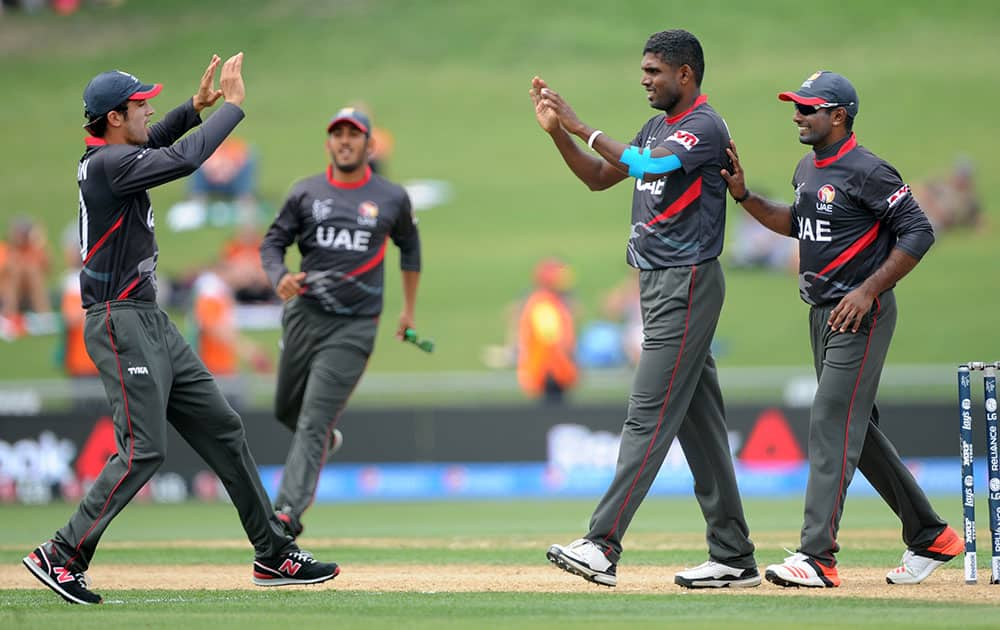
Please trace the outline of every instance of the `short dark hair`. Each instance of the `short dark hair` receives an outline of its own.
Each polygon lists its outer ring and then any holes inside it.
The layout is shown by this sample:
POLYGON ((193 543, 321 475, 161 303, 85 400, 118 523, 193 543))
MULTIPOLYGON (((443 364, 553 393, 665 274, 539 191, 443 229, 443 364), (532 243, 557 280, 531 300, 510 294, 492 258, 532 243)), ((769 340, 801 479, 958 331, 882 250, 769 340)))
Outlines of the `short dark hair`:
POLYGON ((672 29, 655 33, 648 38, 642 54, 652 53, 659 57, 663 62, 676 67, 686 64, 690 66, 694 72, 696 84, 700 88, 704 74, 705 68, 703 51, 699 41, 693 34, 682 29, 672 29))
MULTIPOLYGON (((91 136, 101 138, 105 135, 108 125, 108 113, 90 120, 85 126, 85 128, 91 136)), ((111 110, 118 112, 124 116, 127 120, 128 104, 128 99, 111 110)))
POLYGON ((848 133, 853 132, 854 117, 847 115, 845 118, 845 128, 848 133))

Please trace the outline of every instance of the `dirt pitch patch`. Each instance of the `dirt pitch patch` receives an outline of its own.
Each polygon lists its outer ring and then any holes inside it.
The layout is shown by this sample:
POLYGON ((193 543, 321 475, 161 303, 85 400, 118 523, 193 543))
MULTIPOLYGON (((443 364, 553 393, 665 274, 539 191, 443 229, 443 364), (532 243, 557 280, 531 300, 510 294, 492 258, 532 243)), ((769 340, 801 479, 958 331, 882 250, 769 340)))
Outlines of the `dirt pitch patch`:
MULTIPOLYGON (((316 586, 286 587, 297 589, 317 588, 335 591, 405 592, 431 593, 458 592, 589 593, 612 598, 618 594, 666 594, 683 596, 695 592, 675 586, 672 582, 674 573, 683 567, 657 566, 619 567, 619 587, 612 589, 597 586, 545 564, 526 566, 464 565, 353 565, 344 567, 340 576, 331 582, 316 586)), ((857 568, 842 571, 842 587, 834 589, 784 589, 765 582, 758 588, 711 591, 716 597, 761 595, 777 597, 799 596, 834 597, 849 597, 1000 604, 1000 587, 982 583, 970 586, 963 583, 960 570, 943 569, 926 583, 915 586, 890 586, 885 583, 883 570, 857 568)), ((130 565, 95 565, 88 573, 95 590, 159 589, 166 590, 203 589, 207 590, 256 589, 251 583, 249 567, 209 565, 130 565)), ((0 589, 23 588, 43 588, 22 566, 2 566, 0 570, 0 589)))

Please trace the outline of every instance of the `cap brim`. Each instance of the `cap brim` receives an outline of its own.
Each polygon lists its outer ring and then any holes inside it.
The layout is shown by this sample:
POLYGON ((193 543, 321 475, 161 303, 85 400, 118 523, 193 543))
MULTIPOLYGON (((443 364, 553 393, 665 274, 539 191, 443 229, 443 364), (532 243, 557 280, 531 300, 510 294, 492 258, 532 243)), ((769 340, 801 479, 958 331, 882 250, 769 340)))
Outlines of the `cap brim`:
POLYGON ((789 101, 804 105, 814 106, 823 104, 827 102, 824 98, 818 97, 811 97, 803 96, 795 92, 782 92, 777 95, 778 99, 782 101, 789 101))
POLYGON ((128 100, 147 100, 154 97, 159 94, 163 86, 157 83, 158 84, 144 85, 139 90, 128 97, 128 100))
POLYGON ((355 119, 347 117, 340 117, 332 120, 327 127, 327 132, 330 133, 335 125, 342 122, 346 122, 354 126, 365 134, 369 134, 369 129, 355 119))

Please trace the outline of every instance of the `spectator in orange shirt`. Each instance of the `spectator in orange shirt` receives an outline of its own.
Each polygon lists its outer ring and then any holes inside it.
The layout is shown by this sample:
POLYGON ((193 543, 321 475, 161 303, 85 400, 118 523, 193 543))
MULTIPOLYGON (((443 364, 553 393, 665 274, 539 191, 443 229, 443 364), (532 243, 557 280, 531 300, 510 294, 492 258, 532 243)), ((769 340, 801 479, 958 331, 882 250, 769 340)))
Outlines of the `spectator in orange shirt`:
POLYGON ((62 354, 64 370, 68 376, 76 378, 86 378, 98 376, 98 371, 84 345, 84 332, 85 310, 83 310, 79 276, 81 268, 80 249, 76 223, 67 227, 63 235, 63 253, 66 272, 62 287, 61 312, 64 331, 62 354))
POLYGON ((38 313, 50 312, 51 308, 45 284, 45 277, 49 269, 49 258, 46 248, 46 237, 43 227, 22 216, 13 219, 10 225, 8 241, 0 275, 0 314, 3 320, 3 332, 10 337, 22 336, 26 331, 23 313, 25 309, 38 313))
POLYGON ((239 372, 240 360, 247 361, 256 372, 267 372, 273 368, 270 358, 255 342, 239 332, 235 314, 235 301, 232 288, 228 282, 232 274, 232 266, 224 262, 204 272, 195 280, 193 294, 193 318, 197 333, 197 341, 195 346, 207 369, 215 376, 236 376, 239 372))
POLYGON ((262 238, 258 230, 251 224, 244 224, 238 227, 234 235, 223 245, 221 257, 227 268, 227 282, 232 289, 236 300, 242 303, 273 302, 277 298, 262 266, 259 253, 262 238))
POLYGON ((557 403, 563 401, 564 393, 574 387, 578 378, 578 371, 574 356, 575 344, 575 332, 573 316, 566 299, 566 293, 572 284, 572 271, 564 262, 556 259, 546 259, 539 263, 535 271, 535 288, 523 304, 518 320, 517 365, 518 382, 525 393, 534 398, 542 397, 545 402, 557 403))

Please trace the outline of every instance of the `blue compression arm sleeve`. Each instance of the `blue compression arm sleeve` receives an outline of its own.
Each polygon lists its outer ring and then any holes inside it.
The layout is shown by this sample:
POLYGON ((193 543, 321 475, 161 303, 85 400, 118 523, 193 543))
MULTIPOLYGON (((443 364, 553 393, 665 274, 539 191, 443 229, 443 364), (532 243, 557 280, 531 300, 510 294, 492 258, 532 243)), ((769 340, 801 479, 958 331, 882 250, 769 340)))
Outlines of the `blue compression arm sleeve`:
POLYGON ((635 146, 629 146, 620 157, 621 162, 629 166, 629 176, 641 179, 647 174, 664 174, 678 169, 682 166, 679 158, 673 154, 667 156, 656 158, 651 157, 651 149, 640 150, 635 146))

